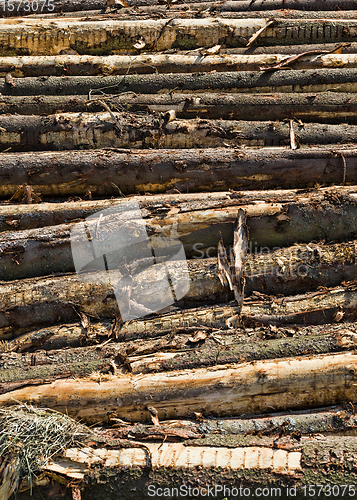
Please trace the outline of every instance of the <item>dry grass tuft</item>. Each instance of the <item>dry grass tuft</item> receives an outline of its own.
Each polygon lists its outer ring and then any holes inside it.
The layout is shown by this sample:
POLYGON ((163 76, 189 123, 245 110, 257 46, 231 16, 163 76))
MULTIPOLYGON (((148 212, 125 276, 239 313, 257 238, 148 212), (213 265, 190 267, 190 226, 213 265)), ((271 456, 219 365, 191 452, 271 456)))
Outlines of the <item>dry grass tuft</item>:
POLYGON ((10 464, 16 464, 17 479, 27 477, 30 484, 32 484, 32 479, 50 462, 51 458, 62 453, 68 448, 82 445, 84 440, 92 434, 88 428, 65 415, 49 409, 36 408, 25 403, 12 406, 0 408, 0 459, 3 465, 0 471, 2 487, 4 486, 5 478, 3 473, 5 472, 4 466, 6 462, 10 464))

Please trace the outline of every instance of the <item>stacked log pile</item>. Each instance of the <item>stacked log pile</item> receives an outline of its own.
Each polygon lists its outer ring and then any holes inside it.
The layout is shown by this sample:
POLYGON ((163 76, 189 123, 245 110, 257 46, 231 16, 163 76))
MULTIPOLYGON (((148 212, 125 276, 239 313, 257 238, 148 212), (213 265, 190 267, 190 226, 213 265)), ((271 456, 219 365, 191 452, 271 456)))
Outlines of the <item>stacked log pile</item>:
POLYGON ((357 494, 357 351, 357 98, 357 13, 355 0, 272 0, 208 2, 97 0, 6 0, 0 7, 0 381, 0 499, 61 498, 65 499, 220 498, 263 496, 271 498, 354 498, 357 494), (123 227, 148 238, 135 240, 128 255, 95 252, 95 241, 109 241, 123 227), (76 239, 81 233, 89 236, 90 260, 76 239), (143 265, 148 250, 155 253, 155 265, 143 265), (164 272, 170 254, 170 288, 164 272))

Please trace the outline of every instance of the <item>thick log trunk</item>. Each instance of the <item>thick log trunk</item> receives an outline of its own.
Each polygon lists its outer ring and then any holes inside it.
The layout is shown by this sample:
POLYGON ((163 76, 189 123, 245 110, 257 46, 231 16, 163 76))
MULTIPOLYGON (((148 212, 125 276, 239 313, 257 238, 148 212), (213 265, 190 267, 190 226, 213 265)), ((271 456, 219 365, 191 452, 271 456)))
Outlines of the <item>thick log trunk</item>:
MULTIPOLYGON (((105 148, 131 148, 135 149, 154 148, 164 149, 215 148, 225 145, 229 147, 240 146, 264 146, 268 147, 290 145, 290 122, 283 123, 266 121, 196 120, 182 120, 176 119, 168 123, 164 118, 148 115, 141 117, 128 113, 105 112, 103 113, 66 113, 43 117, 23 115, 17 116, 0 116, 0 143, 2 147, 13 151, 87 149, 98 147, 105 148)), ((351 143, 355 140, 357 129, 356 125, 330 125, 309 123, 302 126, 296 125, 295 136, 300 145, 313 145, 351 143)))
POLYGON ((113 374, 124 373, 139 374, 186 370, 260 360, 339 352, 355 348, 357 341, 357 335, 348 329, 340 329, 336 332, 317 336, 308 335, 290 339, 279 339, 266 342, 248 342, 237 344, 237 336, 216 336, 211 341, 208 336, 204 344, 190 342, 191 337, 186 336, 184 340, 171 341, 171 345, 157 347, 157 341, 148 341, 139 348, 147 354, 137 356, 135 351, 128 356, 127 353, 135 349, 130 342, 100 346, 72 348, 68 350, 39 351, 35 353, 18 354, 6 352, 0 355, 0 393, 4 394, 22 387, 40 385, 62 379, 88 377, 95 381, 104 381, 113 374), (168 352, 167 347, 173 349, 168 352))
MULTIPOLYGON (((83 22, 79 20, 42 20, 41 25, 36 19, 24 18, 21 23, 0 23, 0 37, 1 45, 0 56, 29 55, 55 55, 71 48, 80 54, 102 55, 117 52, 130 51, 135 54, 142 50, 135 47, 139 40, 143 40, 145 51, 160 51, 176 48, 185 50, 203 47, 211 47, 218 44, 228 47, 239 47, 246 46, 250 38, 268 23, 268 19, 222 19, 218 18, 194 19, 174 19, 130 21, 103 21, 83 22)), ((296 44, 298 42, 314 43, 329 42, 355 42, 356 21, 344 19, 332 20, 325 19, 319 20, 305 19, 303 20, 276 20, 259 35, 259 44, 274 45, 296 44)))
POLYGON ((140 112, 147 111, 166 112, 174 109, 177 117, 186 119, 194 118, 242 120, 252 120, 258 121, 262 118, 275 121, 295 118, 305 122, 336 123, 346 123, 357 124, 357 98, 353 93, 330 93, 304 94, 244 94, 240 93, 230 94, 209 93, 191 94, 184 94, 174 93, 169 95, 141 94, 130 94, 107 96, 100 99, 95 98, 88 100, 88 96, 0 96, 0 114, 45 115, 51 115, 59 113, 98 112, 104 112, 104 107, 100 100, 115 109, 124 109, 130 112, 140 112))
MULTIPOLYGON (((163 335, 177 328, 199 325, 221 328, 231 328, 243 325, 270 324, 274 325, 291 324, 315 324, 332 322, 341 319, 352 321, 357 317, 357 296, 354 286, 348 285, 298 296, 277 298, 270 296, 246 299, 242 311, 242 318, 238 317, 239 308, 233 305, 224 306, 218 305, 202 308, 183 309, 172 313, 147 319, 140 319, 126 322, 120 330, 115 332, 118 339, 150 337, 154 335, 163 335)), ((80 313, 96 318, 113 318, 119 315, 119 309, 111 284, 81 283, 75 275, 68 275, 65 280, 60 277, 35 278, 31 280, 23 280, 16 282, 16 293, 13 281, 1 286, 2 302, 0 316, 0 331, 1 339, 9 339, 34 329, 56 324, 76 321, 80 313)), ((151 284, 155 293, 148 298, 140 296, 140 287, 138 291, 138 303, 152 309, 167 289, 162 290, 162 283, 157 281, 151 284)))
MULTIPOLYGON (((266 66, 279 64, 289 56, 280 54, 277 49, 275 54, 249 55, 224 54, 220 55, 185 55, 167 54, 127 56, 81 56, 77 55, 45 56, 4 57, 0 58, 0 77, 4 77, 9 71, 13 77, 52 76, 68 76, 109 74, 110 75, 126 75, 129 71, 140 74, 151 73, 195 73, 209 71, 258 71, 266 66)), ((343 68, 357 68, 357 54, 322 54, 318 57, 320 51, 315 49, 313 54, 306 55, 289 64, 289 68, 300 69, 343 68)))
MULTIPOLYGON (((163 215, 158 214, 155 206, 146 206, 142 215, 147 221, 151 239, 147 244, 155 246, 155 236, 172 234, 181 239, 187 257, 198 259, 213 256, 216 251, 221 231, 226 246, 231 246, 233 239, 233 224, 236 219, 239 207, 245 210, 248 218, 250 252, 256 254, 270 248, 292 245, 297 242, 309 242, 313 240, 341 240, 356 238, 355 220, 357 216, 356 194, 351 194, 344 198, 341 190, 339 196, 335 194, 326 197, 324 192, 309 195, 297 195, 294 201, 278 203, 274 202, 245 204, 229 200, 216 209, 213 202, 201 202, 199 207, 193 202, 180 210, 172 202, 172 211, 166 209, 163 215)), ((56 273, 70 272, 75 270, 71 247, 71 233, 78 223, 51 226, 21 231, 8 231, 0 234, 0 280, 10 280, 56 273)), ((92 232, 104 240, 111 236, 121 220, 119 215, 105 215, 98 226, 98 217, 87 223, 92 232)), ((286 257, 281 256, 282 262, 279 268, 288 279, 298 275, 304 280, 314 279, 314 271, 308 272, 305 263, 299 262, 291 267, 286 257), (305 273, 301 271, 305 264, 305 273)), ((346 256, 337 247, 336 254, 341 253, 341 265, 347 264, 346 258, 353 265, 355 260, 353 245, 346 252, 346 256)), ((271 269, 272 265, 262 259, 256 264, 263 269, 271 269)), ((343 276, 353 275, 354 270, 353 266, 350 271, 337 271, 336 275, 343 276)), ((93 267, 86 270, 101 270, 97 262, 93 261, 93 267)), ((124 258, 118 249, 116 256, 119 260, 124 258)), ((200 272, 206 277, 207 270, 203 267, 200 272)), ((326 270, 326 281, 331 275, 331 271, 326 270)), ((293 251, 295 258, 299 259, 298 252, 293 251)), ((73 246, 76 241, 72 232, 73 246)), ((302 260, 311 258, 303 255, 302 260)))
POLYGON ((47 407, 62 412, 91 424, 108 421, 108 412, 115 412, 118 418, 144 422, 151 419, 147 407, 152 406, 157 409, 159 419, 184 418, 193 416, 195 412, 203 412, 205 416, 231 416, 249 413, 260 413, 275 410, 299 409, 330 405, 354 400, 355 391, 357 356, 349 352, 345 353, 282 359, 181 371, 139 375, 118 375, 104 381, 94 381, 87 377, 76 380, 57 380, 49 384, 33 386, 22 388, 0 395, 0 401, 3 406, 24 402, 47 407), (82 404, 78 408, 78 399, 82 404))
MULTIPOLYGON (((192 211, 214 209, 225 207, 243 207, 249 216, 263 214, 264 210, 269 211, 269 204, 275 203, 275 209, 279 209, 277 204, 294 203, 292 202, 303 203, 307 200, 298 189, 287 190, 279 189, 273 192, 270 190, 229 192, 221 191, 216 192, 184 193, 132 196, 127 199, 123 198, 99 199, 95 200, 58 202, 52 203, 47 202, 37 203, 35 199, 29 200, 33 193, 21 192, 13 198, 19 199, 24 195, 23 204, 3 202, 1 206, 0 223, 0 232, 6 232, 18 230, 32 229, 80 221, 103 210, 118 207, 125 201, 137 202, 144 218, 152 216, 174 214, 173 210, 178 214, 192 211)), ((356 198, 356 186, 333 186, 329 187, 317 187, 308 191, 309 202, 315 204, 325 200, 338 204, 342 200, 352 203, 356 198)), ((199 253, 195 254, 195 258, 200 257, 199 253)), ((249 228, 252 236, 253 227, 249 228)))
MULTIPOLYGON (((331 491, 342 494, 339 498, 354 496, 357 477, 353 465, 357 447, 357 437, 327 436, 323 439, 317 436, 303 436, 301 441, 286 437, 249 437, 238 439, 231 435, 217 435, 179 443, 165 443, 145 442, 141 444, 124 441, 125 449, 120 449, 120 444, 100 448, 96 447, 72 448, 48 465, 46 473, 38 482, 41 486, 18 495, 19 500, 38 500, 49 495, 54 490, 50 478, 56 477, 69 488, 62 487, 61 496, 64 500, 73 500, 72 492, 78 491, 73 487, 74 481, 81 487, 81 499, 88 500, 94 497, 99 500, 116 500, 119 494, 123 500, 140 500, 149 495, 178 497, 185 496, 204 499, 209 494, 212 498, 266 496, 287 499, 292 497, 302 500, 309 494, 312 498, 319 492, 319 496, 330 496, 331 491), (221 477, 224 468, 224 483, 221 477)), ((23 488, 28 489, 29 485, 24 482, 23 488)))
POLYGON ((45 79, 41 77, 34 77, 22 78, 13 80, 14 85, 10 85, 3 80, 0 84, 0 92, 4 95, 22 96, 27 95, 90 95, 94 97, 96 91, 109 94, 129 92, 149 94, 168 93, 173 90, 189 92, 200 90, 202 92, 216 92, 217 90, 230 92, 261 93, 281 92, 288 93, 295 92, 299 93, 332 91, 337 92, 357 92, 357 86, 354 69, 322 69, 317 72, 313 70, 279 70, 272 72, 254 71, 211 73, 198 74, 136 75, 89 77, 80 76, 74 77, 49 77, 45 79))
POLYGON ((357 149, 338 146, 314 147, 297 150, 278 149, 242 150, 232 149, 135 151, 127 150, 122 151, 102 150, 11 154, 5 153, 1 156, 0 173, 0 197, 10 197, 19 192, 19 186, 27 184, 36 192, 43 196, 87 195, 91 193, 98 196, 118 196, 118 190, 125 195, 135 193, 162 193, 170 190, 186 192, 221 190, 292 188, 296 189, 316 186, 316 184, 341 184, 344 180, 348 184, 356 183, 357 176, 357 149))

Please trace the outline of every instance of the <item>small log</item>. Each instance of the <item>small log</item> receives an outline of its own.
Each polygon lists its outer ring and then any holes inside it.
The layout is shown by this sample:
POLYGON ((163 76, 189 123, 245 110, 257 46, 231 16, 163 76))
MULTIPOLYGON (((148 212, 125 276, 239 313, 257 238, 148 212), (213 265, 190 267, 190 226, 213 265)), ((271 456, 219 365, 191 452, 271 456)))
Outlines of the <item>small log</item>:
POLYGON ((199 74, 135 75, 92 77, 77 76, 55 77, 49 77, 45 79, 41 77, 33 77, 14 79, 14 85, 10 85, 4 80, 0 81, 0 91, 2 95, 22 96, 27 95, 90 95, 94 97, 99 90, 101 95, 106 93, 111 94, 116 93, 131 92, 144 94, 169 93, 174 90, 191 92, 199 90, 205 92, 229 92, 262 93, 281 92, 288 93, 295 92, 299 93, 335 91, 340 92, 356 92, 355 69, 322 69, 317 72, 313 70, 278 70, 273 72, 255 71, 208 73, 199 74))
MULTIPOLYGON (((156 148, 162 149, 217 148, 225 144, 229 147, 238 146, 264 146, 268 147, 289 145, 290 139, 289 121, 284 123, 264 121, 203 120, 197 119, 168 121, 165 117, 160 118, 150 115, 142 117, 129 113, 105 112, 103 113, 66 113, 43 117, 34 115, 0 116, 0 143, 2 147, 13 151, 87 149, 98 147, 105 148, 131 148, 135 149, 156 148)), ((296 125, 295 135, 299 145, 308 145, 354 143, 357 130, 356 125, 332 125, 307 123, 303 125, 296 125)))
POLYGON ((348 184, 355 184, 357 177, 357 153, 354 147, 331 146, 329 147, 312 147, 296 150, 278 148, 244 149, 168 150, 101 150, 33 153, 2 154, 0 168, 0 197, 10 197, 16 194, 19 200, 27 198, 19 190, 19 186, 27 185, 42 196, 94 195, 107 197, 137 193, 163 193, 169 190, 188 192, 219 190, 305 188, 323 184, 340 184, 344 181, 348 184))
POLYGON ((357 355, 349 352, 345 353, 298 357, 221 366, 217 367, 164 373, 114 376, 109 380, 98 382, 88 378, 57 380, 49 384, 31 386, 14 390, 0 395, 0 401, 3 406, 24 402, 60 411, 90 424, 108 421, 108 411, 115 412, 118 418, 139 422, 150 421, 150 415, 147 409, 148 405, 157 409, 159 419, 184 418, 193 416, 195 412, 200 412, 207 416, 241 415, 247 413, 260 413, 275 410, 300 409, 330 405, 354 400, 355 391, 357 355), (80 408, 78 404, 79 398, 81 402, 80 408))
POLYGON ((105 108, 101 101, 114 109, 124 109, 129 112, 164 112, 175 110, 177 118, 189 119, 194 118, 241 120, 259 121, 262 117, 273 121, 297 118, 303 122, 336 123, 344 123, 357 124, 357 97, 352 93, 322 92, 314 95, 294 93, 268 94, 249 94, 243 93, 223 94, 213 93, 187 94, 175 93, 169 94, 122 94, 87 100, 89 96, 0 96, 0 114, 43 115, 51 115, 59 113, 98 112, 103 112, 105 108))

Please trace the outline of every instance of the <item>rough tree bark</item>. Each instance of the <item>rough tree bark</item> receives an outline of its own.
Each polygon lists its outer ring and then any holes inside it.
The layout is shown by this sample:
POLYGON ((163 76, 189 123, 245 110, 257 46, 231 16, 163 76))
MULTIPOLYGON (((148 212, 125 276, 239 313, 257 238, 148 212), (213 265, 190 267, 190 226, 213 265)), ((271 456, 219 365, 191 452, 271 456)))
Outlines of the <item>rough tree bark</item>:
POLYGON ((244 120, 259 120, 263 117, 270 120, 300 119, 304 122, 335 123, 344 123, 357 124, 357 98, 354 94, 331 92, 311 94, 282 93, 278 94, 249 94, 241 93, 221 94, 213 93, 187 94, 178 93, 164 94, 122 94, 89 99, 88 96, 0 96, 0 108, 1 114, 44 115, 51 115, 59 113, 96 112, 103 112, 105 108, 101 101, 106 103, 114 111, 125 110, 131 112, 155 111, 165 112, 174 109, 177 117, 186 119, 193 118, 244 120))
MULTIPOLYGON (((142 193, 186 192, 221 190, 292 188, 311 188, 319 184, 355 184, 357 177, 357 149, 332 145, 328 147, 312 147, 296 150, 274 148, 252 149, 231 149, 227 148, 200 150, 129 150, 103 150, 6 154, 1 155, 0 174, 0 197, 10 197, 19 192, 19 185, 30 185, 32 190, 44 196, 88 195, 113 196, 142 193)), ((16 194, 15 198, 26 201, 26 197, 16 194)))
MULTIPOLYGON (((309 195, 303 194, 297 195, 293 201, 281 202, 269 201, 249 204, 242 201, 237 204, 234 199, 218 204, 201 202, 199 206, 193 202, 180 209, 173 204, 165 207, 169 209, 160 214, 155 206, 146 206, 142 214, 147 220, 148 235, 151 239, 147 244, 157 245, 155 237, 173 235, 181 240, 188 258, 202 258, 212 256, 216 250, 221 231, 226 246, 231 245, 233 240, 233 227, 239 208, 243 208, 248 217, 250 253, 258 253, 267 248, 282 247, 299 242, 309 242, 313 240, 343 240, 356 238, 356 221, 357 206, 355 193, 345 196, 341 190, 339 194, 319 192, 309 195)), ((0 236, 0 278, 4 280, 15 279, 75 271, 71 247, 71 230, 77 227, 75 223, 50 226, 28 230, 3 232, 0 236)), ((106 215, 98 222, 99 215, 91 221, 87 221, 87 225, 100 241, 105 241, 122 222, 120 213, 106 215)), ((280 267, 288 269, 284 262, 280 267)), ((341 252, 342 262, 346 261, 341 252)), ((72 233, 72 242, 76 240, 72 233)), ((16 219, 10 223, 16 224, 16 219)))
MULTIPOLYGON (((290 125, 288 121, 284 123, 263 121, 203 120, 199 119, 183 120, 178 119, 168 122, 166 117, 159 117, 154 115, 138 116, 131 113, 103 112, 105 113, 64 113, 43 117, 34 115, 0 116, 0 143, 2 147, 13 151, 40 150, 61 150, 88 149, 97 147, 106 148, 124 148, 143 149, 147 148, 168 149, 210 148, 239 146, 263 146, 268 147, 290 145, 290 125)), ((342 144, 353 144, 357 129, 356 125, 333 125, 308 123, 301 125, 295 124, 295 136, 298 144, 305 145, 342 144)))
POLYGON ((231 92, 260 93, 279 92, 290 93, 323 92, 332 90, 336 92, 357 92, 354 69, 325 69, 317 71, 313 70, 279 70, 272 72, 256 71, 209 73, 198 74, 134 75, 91 77, 78 76, 74 77, 49 77, 45 79, 41 77, 33 77, 14 79, 14 85, 10 85, 4 81, 0 81, 0 94, 17 96, 32 95, 89 95, 94 96, 96 92, 113 94, 127 92, 156 94, 155 93, 169 93, 173 90, 190 92, 199 90, 203 92, 214 92, 218 90, 231 92))
MULTIPOLYGON (((0 58, 0 77, 4 77, 9 71, 13 77, 54 76, 60 76, 99 75, 105 73, 111 75, 125 75, 129 72, 142 74, 149 73, 195 73, 209 71, 256 71, 267 66, 282 63, 289 56, 279 53, 278 47, 275 54, 267 54, 239 55, 235 54, 209 55, 183 55, 171 54, 137 55, 129 56, 123 55, 109 56, 63 55, 50 57, 44 56, 4 57, 0 58)), ((357 68, 357 54, 327 54, 321 53, 318 58, 319 50, 314 49, 314 54, 305 55, 290 64, 288 68, 301 69, 340 68, 357 68)))
MULTIPOLYGON (((137 54, 142 49, 153 52, 177 48, 186 50, 202 47, 210 47, 219 44, 229 47, 239 47, 246 46, 251 36, 267 25, 268 19, 223 19, 218 18, 194 19, 175 19, 128 21, 97 21, 83 22, 79 20, 42 20, 40 25, 36 19, 24 18, 21 23, 0 23, 0 39, 1 43, 0 56, 29 55, 55 55, 71 48, 80 54, 102 55, 117 52, 130 51, 137 54), (146 44, 138 49, 135 46, 141 39, 146 44)), ((297 20, 277 19, 259 35, 259 44, 274 45, 284 45, 295 44, 300 41, 309 43, 334 42, 355 42, 356 21, 343 19, 333 20, 324 19, 316 21, 311 19, 297 20)))
POLYGON ((230 416, 271 411, 316 407, 348 401, 353 401, 355 394, 357 356, 350 352, 343 353, 259 361, 229 365, 163 373, 136 375, 117 374, 104 381, 94 381, 89 378, 57 380, 52 383, 17 389, 0 395, 0 401, 4 406, 22 402, 51 408, 91 424, 108 421, 108 412, 115 412, 118 418, 139 422, 150 421, 150 414, 146 407, 151 406, 157 409, 159 420, 165 419, 193 417, 195 412, 202 412, 206 416, 230 416), (78 408, 78 398, 82 403, 78 408))
MULTIPOLYGON (((199 325, 225 329, 244 325, 249 326, 253 325, 316 324, 333 322, 341 319, 353 321, 357 318, 357 295, 353 282, 342 286, 290 297, 259 296, 246 299, 242 311, 242 317, 237 316, 240 309, 234 305, 217 305, 200 308, 183 309, 142 319, 127 321, 121 329, 115 332, 117 338, 122 339, 149 337, 166 334, 176 328, 199 325)), ((10 339, 36 328, 42 328, 46 326, 75 321, 80 316, 87 323, 86 315, 93 318, 112 318, 119 317, 118 303, 113 292, 113 286, 108 284, 81 283, 76 276, 67 275, 65 280, 59 277, 35 278, 18 282, 15 294, 12 282, 1 284, 2 304, 0 315, 0 339, 10 339)), ((143 301, 146 307, 153 307, 152 302, 157 303, 158 298, 151 296, 151 300, 145 297, 143 301)), ((155 282, 156 291, 162 294, 161 283, 155 282)), ((139 288, 137 301, 140 305, 141 296, 139 288)))

